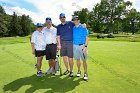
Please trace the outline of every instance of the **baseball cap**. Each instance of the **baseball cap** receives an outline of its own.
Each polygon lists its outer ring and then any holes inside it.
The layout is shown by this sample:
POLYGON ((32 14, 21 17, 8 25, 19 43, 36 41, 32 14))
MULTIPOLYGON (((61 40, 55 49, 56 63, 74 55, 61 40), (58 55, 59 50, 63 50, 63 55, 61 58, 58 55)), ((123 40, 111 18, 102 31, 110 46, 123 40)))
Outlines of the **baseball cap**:
POLYGON ((65 17, 65 14, 63 13, 62 12, 59 16, 59 18, 64 17, 65 17))
POLYGON ((48 21, 52 21, 53 20, 49 17, 46 18, 47 23, 48 21))
POLYGON ((37 23, 36 26, 38 27, 42 27, 44 26, 40 23, 37 23))
POLYGON ((73 21, 78 20, 79 20, 79 16, 73 16, 73 21))

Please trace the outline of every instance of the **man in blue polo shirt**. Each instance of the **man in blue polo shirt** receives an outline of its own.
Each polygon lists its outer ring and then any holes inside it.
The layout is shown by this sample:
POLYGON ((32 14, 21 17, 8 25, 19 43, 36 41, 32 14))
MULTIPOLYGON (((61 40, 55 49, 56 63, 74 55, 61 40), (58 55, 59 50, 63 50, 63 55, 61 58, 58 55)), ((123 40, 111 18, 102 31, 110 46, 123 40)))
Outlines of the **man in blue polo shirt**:
POLYGON ((66 21, 66 18, 64 13, 61 13, 59 16, 61 22, 62 23, 58 25, 57 28, 57 33, 58 39, 57 37, 58 45, 58 49, 60 49, 60 55, 63 56, 63 60, 66 67, 66 72, 65 70, 64 75, 68 74, 69 73, 68 66, 68 62, 69 60, 70 72, 70 77, 73 77, 73 71, 72 73, 73 67, 73 31, 74 23, 71 21, 66 21))
POLYGON ((80 25, 80 21, 78 17, 79 16, 74 16, 73 20, 75 25, 73 28, 73 45, 74 43, 73 47, 74 57, 76 59, 77 63, 78 70, 77 75, 77 77, 80 77, 81 73, 80 69, 81 65, 80 60, 81 58, 83 62, 84 72, 84 80, 87 80, 88 79, 87 70, 87 52, 88 38, 88 32, 87 28, 83 28, 81 24, 80 25))

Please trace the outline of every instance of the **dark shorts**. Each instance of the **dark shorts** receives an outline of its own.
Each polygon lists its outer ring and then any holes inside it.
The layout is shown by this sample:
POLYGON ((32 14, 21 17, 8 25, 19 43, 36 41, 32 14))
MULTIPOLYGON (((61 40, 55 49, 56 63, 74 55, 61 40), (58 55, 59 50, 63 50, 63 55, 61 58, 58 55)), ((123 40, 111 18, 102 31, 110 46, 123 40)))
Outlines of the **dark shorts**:
POLYGON ((73 58, 73 42, 71 41, 61 41, 61 48, 60 55, 63 56, 68 56, 69 58, 73 58))
POLYGON ((40 57, 45 55, 45 50, 35 50, 35 57, 40 57))
POLYGON ((46 45, 46 52, 45 50, 46 54, 46 60, 52 59, 56 59, 56 57, 57 45, 55 44, 48 44, 50 45, 46 45))

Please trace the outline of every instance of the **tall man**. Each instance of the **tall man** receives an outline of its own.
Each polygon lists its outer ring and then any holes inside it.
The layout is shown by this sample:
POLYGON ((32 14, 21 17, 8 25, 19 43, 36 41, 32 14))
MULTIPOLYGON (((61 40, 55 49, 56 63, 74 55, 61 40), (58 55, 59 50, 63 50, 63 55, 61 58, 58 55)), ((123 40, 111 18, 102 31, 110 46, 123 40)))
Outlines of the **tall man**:
POLYGON ((53 73, 51 74, 55 75, 55 68, 56 60, 55 62, 56 56, 57 47, 56 42, 57 44, 56 40, 57 36, 57 32, 56 27, 55 29, 52 25, 52 19, 49 17, 46 18, 46 23, 47 27, 45 27, 44 26, 43 31, 46 37, 46 60, 49 60, 49 67, 50 67, 47 72, 47 74, 53 73))
POLYGON ((57 28, 57 35, 58 39, 57 37, 58 45, 58 49, 60 49, 60 55, 63 56, 63 60, 66 68, 66 72, 65 70, 64 75, 68 74, 69 72, 68 63, 69 61, 70 71, 70 77, 73 77, 73 71, 72 73, 73 69, 73 31, 74 23, 70 21, 66 21, 66 18, 64 13, 61 13, 59 16, 59 18, 61 22, 62 23, 58 25, 57 28))
POLYGON ((80 25, 80 21, 78 17, 79 16, 74 16, 73 20, 75 25, 73 29, 73 37, 74 51, 73 49, 74 55, 75 60, 76 58, 78 70, 77 75, 78 78, 81 74, 81 73, 80 69, 81 65, 80 59, 82 59, 83 63, 84 71, 84 80, 87 80, 88 79, 87 68, 87 53, 88 39, 88 32, 87 28, 83 28, 81 24, 80 25))

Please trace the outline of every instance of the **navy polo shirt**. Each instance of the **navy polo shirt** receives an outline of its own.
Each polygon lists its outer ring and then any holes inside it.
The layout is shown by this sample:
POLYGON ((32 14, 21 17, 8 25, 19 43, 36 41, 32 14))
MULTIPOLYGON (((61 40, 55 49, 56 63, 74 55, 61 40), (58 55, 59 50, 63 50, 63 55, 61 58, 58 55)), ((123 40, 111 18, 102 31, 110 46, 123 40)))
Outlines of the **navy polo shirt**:
POLYGON ((57 36, 60 36, 61 41, 73 41, 73 31, 74 23, 71 21, 65 21, 67 22, 63 25, 64 24, 59 24, 57 27, 57 36))

